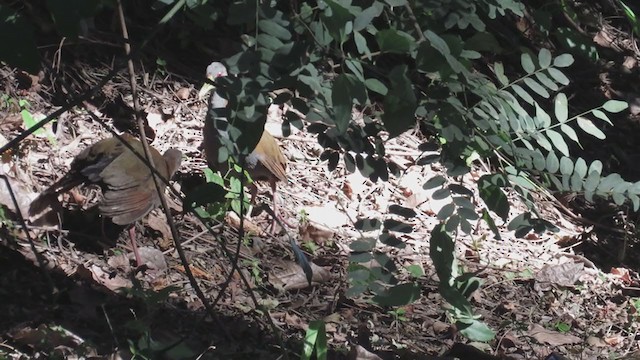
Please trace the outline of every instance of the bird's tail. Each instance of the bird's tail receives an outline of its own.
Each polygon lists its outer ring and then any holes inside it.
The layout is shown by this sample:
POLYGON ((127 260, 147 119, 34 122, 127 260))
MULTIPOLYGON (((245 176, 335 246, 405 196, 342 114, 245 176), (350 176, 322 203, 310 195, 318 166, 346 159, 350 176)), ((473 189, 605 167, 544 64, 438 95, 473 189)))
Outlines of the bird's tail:
POLYGON ((83 182, 73 177, 65 176, 59 180, 41 193, 38 197, 31 202, 29 209, 29 216, 34 216, 40 214, 45 210, 56 202, 58 195, 65 192, 82 183, 83 182))

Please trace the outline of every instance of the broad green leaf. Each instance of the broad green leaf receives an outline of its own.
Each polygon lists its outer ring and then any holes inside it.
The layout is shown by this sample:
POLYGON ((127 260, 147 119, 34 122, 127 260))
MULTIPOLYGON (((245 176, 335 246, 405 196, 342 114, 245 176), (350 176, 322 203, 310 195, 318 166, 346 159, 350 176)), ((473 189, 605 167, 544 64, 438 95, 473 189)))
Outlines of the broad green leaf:
POLYGON ((556 173, 558 170, 560 166, 559 160, 557 156, 556 156, 554 152, 549 152, 546 159, 546 169, 551 173, 556 173))
POLYGON ((441 186, 446 183, 446 179, 442 176, 441 175, 437 175, 427 180, 427 182, 423 185, 423 189, 428 190, 441 186))
POLYGON ((523 70, 525 70, 528 74, 532 74, 535 70, 535 66, 531 57, 528 53, 522 53, 521 56, 521 63, 523 70))
POLYGON ((600 176, 597 172, 593 171, 589 173, 589 176, 587 176, 587 180, 584 183, 584 187, 585 191, 589 191, 594 192, 598 188, 598 184, 600 184, 600 176))
POLYGON ((341 74, 334 80, 332 94, 332 99, 335 116, 335 122, 336 128, 340 134, 345 134, 351 120, 353 99, 350 89, 351 87, 350 82, 345 74, 341 74))
POLYGON ((415 283, 404 283, 392 287, 384 293, 373 297, 373 302, 382 306, 401 306, 413 303, 421 297, 421 287, 415 283))
POLYGON ((388 89, 382 82, 377 79, 373 78, 370 78, 365 80, 365 86, 370 90, 382 95, 386 95, 388 93, 388 89))
POLYGON ((606 122, 611 125, 613 125, 613 124, 606 114, 600 110, 594 109, 596 110, 592 110, 592 113, 595 117, 600 119, 606 122))
POLYGON ((541 107, 536 103, 535 105, 536 113, 536 119, 539 124, 538 129, 542 129, 547 128, 551 126, 551 118, 543 108, 541 107))
POLYGON ((577 122, 580 128, 587 133, 601 140, 606 138, 606 135, 598 128, 593 124, 593 122, 583 117, 578 117, 577 122))
POLYGON ((571 82, 570 81, 560 70, 553 68, 551 68, 547 69, 547 70, 550 76, 557 82, 563 85, 567 85, 571 82))
POLYGON ((354 40, 359 54, 365 54, 370 55, 370 51, 367 45, 366 39, 359 32, 355 32, 354 35, 354 40))
POLYGON ((357 79, 363 82, 365 81, 364 76, 364 72, 362 66, 362 65, 358 60, 351 58, 349 58, 345 60, 346 67, 355 75, 357 79))
POLYGON ((407 0, 386 0, 384 1, 392 7, 402 6, 406 4, 407 2, 407 0))
POLYGON ((594 160, 589 167, 588 173, 594 172, 601 176, 603 168, 603 163, 599 160, 594 160))
POLYGON ((574 172, 575 173, 571 175, 570 181, 571 185, 571 190, 575 192, 581 192, 583 189, 583 178, 576 173, 574 172))
POLYGON ((546 150, 552 152, 553 148, 552 144, 549 141, 546 137, 541 134, 537 133, 533 133, 532 136, 540 146, 541 146, 546 150))
POLYGON ((568 101, 566 95, 563 93, 558 93, 554 100, 554 110, 556 118, 558 122, 563 123, 567 121, 568 117, 568 101))
POLYGON ((563 156, 560 160, 560 172, 563 176, 567 176, 572 174, 573 172, 573 163, 571 159, 566 156, 563 156))
POLYGON ((552 64, 556 67, 567 67, 573 64, 574 60, 572 55, 570 54, 562 54, 554 59, 552 64))
POLYGON ((546 135, 548 136, 555 148, 559 150, 563 155, 568 156, 569 156, 569 149, 562 135, 555 131, 550 129, 546 131, 546 135))
POLYGON ((543 48, 539 50, 538 58, 539 64, 541 68, 546 68, 550 66, 552 58, 551 53, 548 49, 544 48, 543 48))
POLYGON ((509 84, 509 80, 506 76, 504 72, 504 67, 502 63, 498 62, 494 64, 494 70, 496 77, 501 84, 502 86, 506 86, 509 84))
POLYGON ((354 20, 353 27, 353 31, 357 32, 366 28, 370 23, 371 25, 372 20, 380 15, 384 9, 384 5, 376 0, 371 6, 365 9, 358 14, 356 16, 354 20))
POLYGON ((349 28, 348 23, 352 23, 353 17, 347 9, 337 2, 333 0, 325 0, 325 3, 329 6, 323 11, 322 17, 324 24, 333 38, 341 44, 347 40, 348 30, 349 28))
POLYGON ((533 79, 529 77, 523 79, 523 82, 532 90, 542 97, 547 98, 550 96, 549 92, 541 85, 536 81, 533 79))
POLYGON ((543 85, 547 88, 553 91, 557 91, 560 89, 559 88, 556 83, 552 80, 545 74, 542 72, 536 72, 534 75, 537 79, 543 85))
POLYGON ((598 191, 604 192, 606 193, 610 191, 616 186, 623 180, 620 175, 616 173, 612 173, 601 179, 601 180, 598 186, 598 191))
POLYGON ((511 86, 518 96, 519 96, 525 101, 530 104, 534 104, 534 99, 530 96, 528 92, 526 91, 520 86, 516 84, 514 84, 511 86))
POLYGON ((580 178, 584 178, 586 176, 587 172, 587 168, 586 161, 582 158, 578 158, 575 163, 574 169, 574 173, 578 175, 580 178))
POLYGON ((315 320, 310 322, 305 335, 305 339, 301 358, 304 360, 309 360, 312 358, 313 350, 316 349, 316 359, 321 360, 326 360, 328 351, 325 324, 323 321, 315 320))
POLYGON ((501 217, 503 221, 506 221, 508 217, 510 206, 507 198, 500 186, 497 185, 496 181, 499 180, 495 177, 501 177, 501 175, 486 175, 479 178, 478 185, 479 194, 489 209, 501 217))
POLYGON ((545 158, 542 154, 539 149, 536 149, 532 155, 532 159, 534 168, 539 171, 543 171, 544 170, 546 166, 546 162, 545 158))
POLYGON ((618 100, 609 100, 603 105, 603 109, 611 113, 617 113, 624 110, 628 108, 628 106, 627 102, 618 100))
POLYGON ((390 29, 386 29, 376 33, 376 39, 380 48, 381 52, 388 52, 392 53, 405 54, 412 50, 415 46, 415 42, 413 38, 409 35, 401 31, 397 30, 390 29))
POLYGON ((463 325, 460 321, 456 322, 457 327, 462 335, 473 341, 485 342, 489 342, 495 338, 496 333, 484 323, 477 320, 473 320, 471 324, 465 324, 463 325))
POLYGON ((560 127, 560 131, 562 132, 569 138, 575 142, 580 145, 579 139, 574 129, 568 125, 566 124, 561 124, 560 127))
POLYGON ((410 128, 415 125, 415 113, 417 106, 417 100, 413 90, 412 84, 408 77, 406 65, 398 65, 389 74, 390 86, 389 90, 384 99, 384 112, 382 115, 382 121, 389 134, 391 138, 399 135, 410 128))
POLYGON ((289 30, 279 24, 274 20, 260 20, 258 23, 258 28, 262 31, 281 40, 286 41, 291 39, 291 34, 289 30))

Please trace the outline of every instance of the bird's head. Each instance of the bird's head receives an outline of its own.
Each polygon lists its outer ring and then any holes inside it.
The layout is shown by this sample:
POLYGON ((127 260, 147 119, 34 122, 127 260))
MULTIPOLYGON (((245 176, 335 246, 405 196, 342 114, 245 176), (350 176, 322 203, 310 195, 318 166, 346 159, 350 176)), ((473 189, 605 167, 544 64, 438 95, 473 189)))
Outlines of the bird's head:
MULTIPOLYGON (((227 70, 225 66, 220 62, 213 62, 206 68, 206 75, 207 79, 214 82, 216 78, 221 77, 228 76, 227 70)), ((203 99, 208 93, 214 89, 214 86, 208 81, 203 84, 198 94, 198 99, 203 99)))

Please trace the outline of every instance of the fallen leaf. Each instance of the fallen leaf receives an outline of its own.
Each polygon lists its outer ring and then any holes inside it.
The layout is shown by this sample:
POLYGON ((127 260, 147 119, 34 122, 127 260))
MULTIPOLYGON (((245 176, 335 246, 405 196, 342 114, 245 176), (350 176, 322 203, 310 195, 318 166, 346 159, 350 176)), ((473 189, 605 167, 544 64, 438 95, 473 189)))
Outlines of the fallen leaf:
POLYGON ((352 360, 382 360, 382 358, 381 358, 375 354, 367 350, 363 347, 359 345, 355 345, 357 346, 352 347, 348 355, 347 359, 352 360))
POLYGON ((545 265, 535 276, 536 283, 535 286, 538 291, 543 290, 547 290, 550 288, 550 284, 566 287, 573 286, 579 279, 582 276, 584 268, 584 263, 580 262, 568 262, 558 265, 545 265))
POLYGON ((311 242, 322 245, 328 242, 334 236, 334 232, 330 229, 319 224, 313 223, 308 221, 304 224, 299 226, 299 231, 300 237, 302 242, 311 242))
POLYGON ((579 342, 583 341, 578 337, 573 335, 568 334, 564 334, 559 332, 546 329, 538 324, 533 324, 528 330, 527 334, 542 344, 547 344, 552 346, 556 346, 581 343, 579 342))

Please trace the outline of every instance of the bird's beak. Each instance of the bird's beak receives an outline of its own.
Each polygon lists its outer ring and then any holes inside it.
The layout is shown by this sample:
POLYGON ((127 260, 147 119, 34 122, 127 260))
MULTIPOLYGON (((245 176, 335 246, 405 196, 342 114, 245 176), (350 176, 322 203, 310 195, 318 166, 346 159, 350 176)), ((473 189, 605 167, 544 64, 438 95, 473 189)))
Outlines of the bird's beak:
MULTIPOLYGON (((208 82, 205 82, 199 91, 198 95, 198 99, 202 100, 203 99, 204 99, 207 94, 214 89, 214 86, 208 82)), ((210 77, 207 78, 212 81, 214 80, 210 77)))

